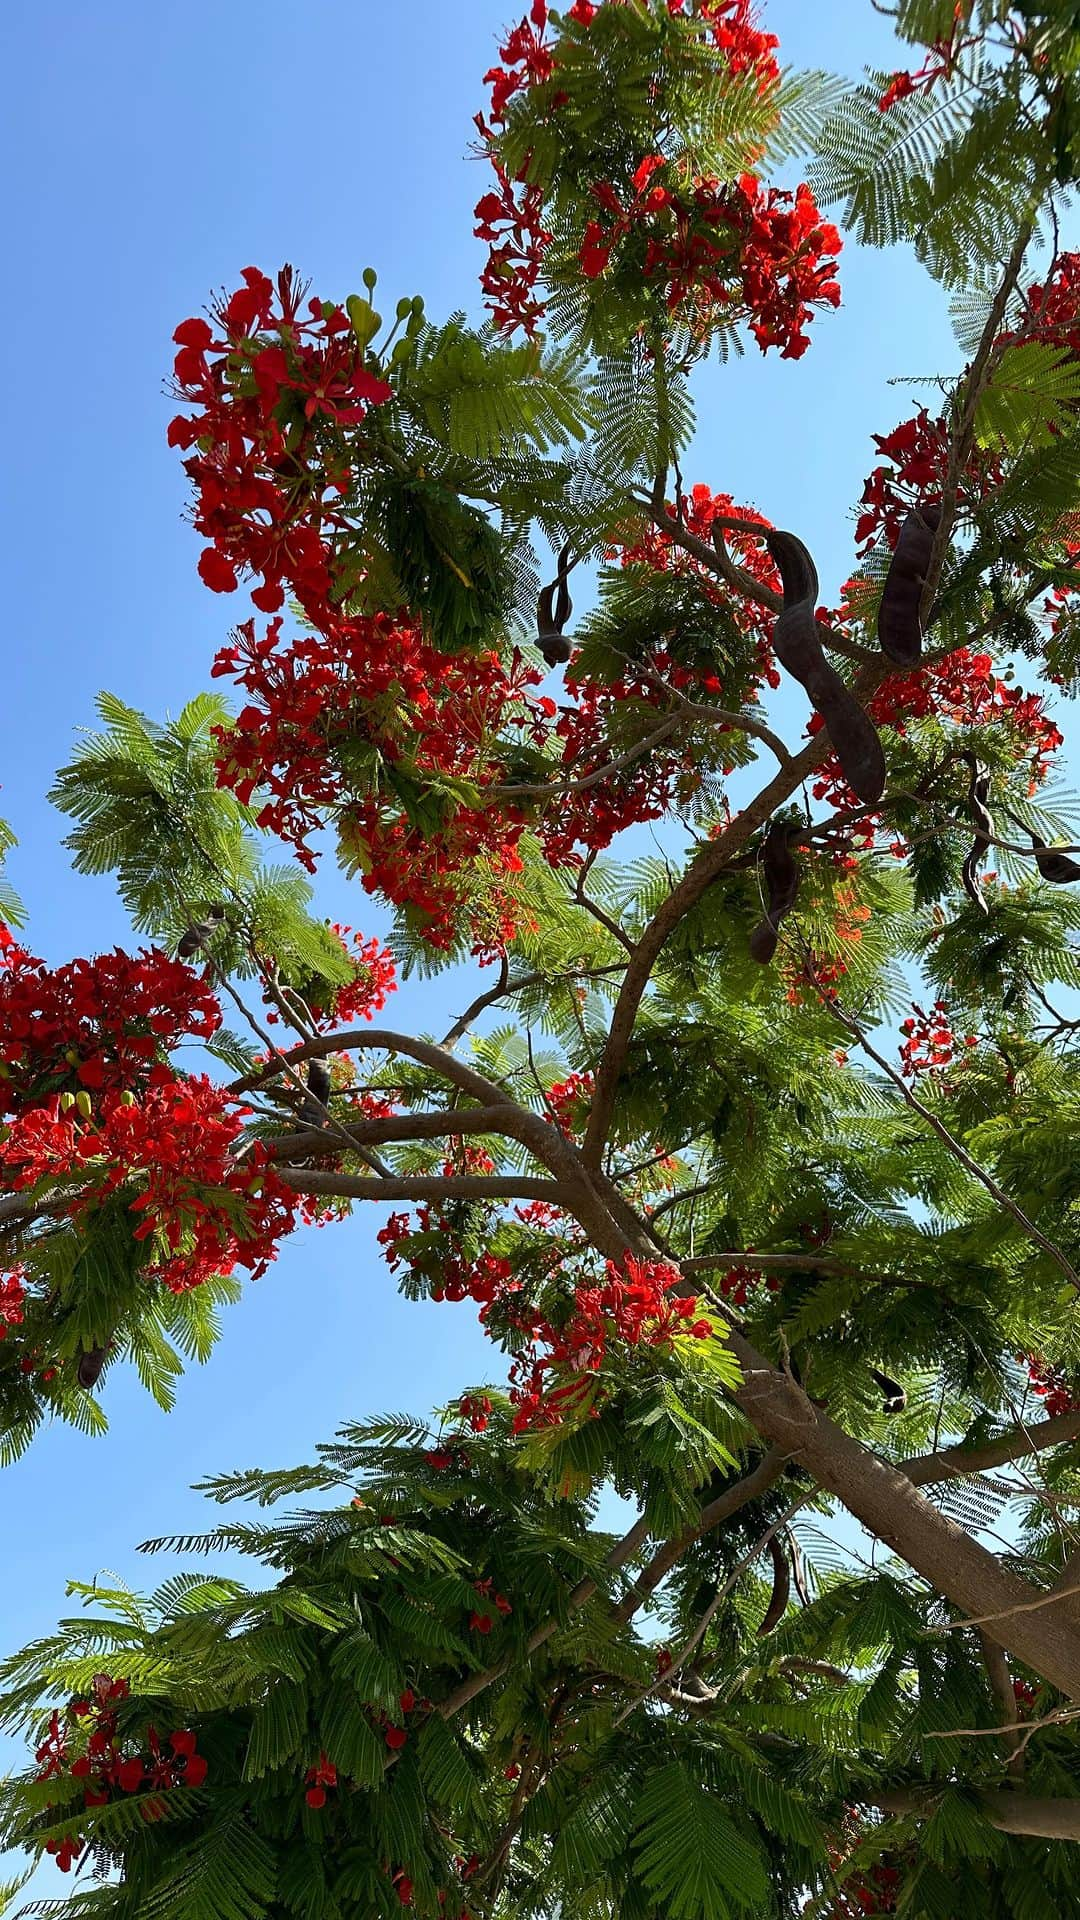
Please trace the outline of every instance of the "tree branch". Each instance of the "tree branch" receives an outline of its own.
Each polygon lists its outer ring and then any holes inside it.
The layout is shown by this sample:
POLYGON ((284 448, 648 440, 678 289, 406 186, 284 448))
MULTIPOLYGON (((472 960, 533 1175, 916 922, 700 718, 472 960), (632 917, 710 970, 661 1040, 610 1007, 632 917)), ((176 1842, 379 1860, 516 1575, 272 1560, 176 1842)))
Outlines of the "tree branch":
POLYGON ((613 1619, 620 1624, 627 1623, 651 1595, 691 1545, 773 1487, 782 1476, 789 1457, 779 1448, 771 1448, 749 1474, 734 1483, 703 1508, 697 1519, 662 1545, 639 1575, 623 1600, 613 1610, 613 1619))
MULTIPOLYGON (((717 838, 702 848, 634 945, 612 1018, 608 1036, 597 1072, 588 1130, 583 1150, 587 1166, 599 1167, 608 1135, 616 1093, 639 1008, 654 966, 670 935, 753 836, 827 756, 832 746, 825 728, 771 780, 717 838)), ((867 696, 884 676, 884 667, 858 689, 867 696)))
POLYGON ((1022 1733, 1017 1731, 1016 1722, 1017 1704, 1009 1665, 1004 1650, 984 1635, 980 1634, 980 1646, 989 1681, 999 1710, 1001 1737, 1011 1754, 1007 1769, 1012 1778, 1022 1778, 1024 1770, 1024 1749, 1022 1733))
MULTIPOLYGON (((292 1049, 280 1057, 290 1066, 314 1058, 322 1058, 337 1052, 375 1050, 402 1055, 430 1068, 438 1075, 483 1104, 497 1105, 513 1110, 517 1105, 505 1090, 456 1058, 445 1046, 388 1030, 372 1029, 353 1029, 329 1036, 318 1036, 292 1049)), ((273 1062, 232 1082, 228 1090, 235 1094, 256 1090, 276 1078, 281 1070, 279 1063, 273 1062)))
POLYGON ((990 1441, 971 1447, 959 1446, 900 1462, 897 1467, 913 1485, 919 1486, 983 1472, 1044 1451, 1080 1438, 1080 1410, 1044 1420, 1028 1427, 1014 1429, 990 1441))
POLYGON ((311 1154, 325 1155, 335 1149, 340 1151, 339 1136, 344 1133, 346 1144, 389 1144, 418 1140, 429 1140, 475 1133, 497 1133, 503 1130, 507 1112, 504 1105, 404 1114, 353 1121, 341 1114, 336 1134, 328 1138, 326 1129, 310 1129, 273 1137, 265 1143, 271 1158, 286 1160, 311 1154))
MULTIPOLYGON (((456 1021, 440 1044, 445 1049, 451 1049, 483 1012, 503 999, 537 985, 551 985, 552 981, 550 974, 538 970, 513 981, 507 979, 499 985, 478 996, 456 1021)), ((607 977, 623 971, 625 963, 621 962, 604 966, 581 968, 569 968, 558 975, 559 983, 574 979, 593 979, 607 977)))
POLYGON ((483 1201, 540 1199, 565 1208, 570 1197, 566 1188, 556 1181, 520 1176, 406 1176, 390 1179, 375 1176, 349 1175, 334 1171, 309 1168, 283 1167, 276 1169, 277 1177, 295 1192, 311 1197, 346 1198, 383 1202, 434 1201, 459 1199, 483 1201))
MULTIPOLYGON (((980 1808, 992 1826, 1003 1833, 1054 1840, 1080 1840, 1080 1800, 1037 1798, 1008 1791, 983 1793, 978 1796, 980 1808)), ((907 1789, 897 1789, 883 1793, 864 1803, 879 1811, 901 1817, 913 1815, 932 1816, 936 1805, 936 1795, 907 1789)))

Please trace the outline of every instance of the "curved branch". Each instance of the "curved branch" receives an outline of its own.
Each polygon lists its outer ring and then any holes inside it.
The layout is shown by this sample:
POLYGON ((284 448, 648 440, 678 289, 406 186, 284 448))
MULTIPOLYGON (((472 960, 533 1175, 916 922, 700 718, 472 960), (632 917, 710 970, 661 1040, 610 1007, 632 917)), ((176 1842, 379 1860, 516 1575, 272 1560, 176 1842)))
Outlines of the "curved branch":
POLYGON ((1050 1449, 1080 1438, 1080 1410, 1041 1421, 1029 1427, 1017 1428, 980 1445, 970 1447, 958 1446, 900 1462, 897 1469, 914 1485, 920 1486, 958 1477, 977 1474, 1050 1449))
POLYGON ((282 1159, 339 1151, 341 1134, 358 1146, 436 1139, 475 1133, 497 1133, 503 1130, 508 1109, 500 1105, 431 1112, 405 1113, 380 1118, 352 1121, 343 1113, 334 1135, 328 1138, 326 1129, 308 1129, 270 1138, 264 1143, 271 1158, 282 1159))
POLYGON ((783 1474, 789 1458, 779 1447, 769 1450, 751 1472, 728 1487, 702 1510, 697 1519, 662 1545, 638 1576, 625 1598, 613 1610, 613 1618, 619 1625, 627 1623, 651 1595, 691 1545, 772 1488, 783 1474))
MULTIPOLYGON (((632 951, 613 1014, 608 1036, 597 1072, 590 1119, 583 1150, 587 1165, 599 1167, 609 1130, 616 1091, 640 1005, 654 966, 670 935, 753 836, 829 754, 832 744, 824 728, 793 760, 772 779, 718 837, 702 848, 642 933, 632 951)), ((866 698, 885 675, 883 670, 857 688, 866 698)))
MULTIPOLYGON (((981 1793, 979 1797, 980 1808, 992 1826, 1003 1833, 1054 1840, 1080 1841, 1080 1799, 1056 1799, 1038 1798, 1008 1791, 981 1793)), ((905 1789, 884 1792, 865 1803, 879 1811, 896 1816, 924 1815, 929 1818, 936 1810, 937 1798, 934 1794, 905 1789)))
POLYGON ((446 1177, 412 1176, 390 1179, 375 1176, 349 1175, 330 1170, 285 1167, 276 1169, 277 1178, 298 1194, 314 1197, 343 1198, 388 1202, 461 1199, 482 1201, 539 1199, 565 1207, 569 1197, 567 1189, 556 1181, 520 1176, 482 1176, 458 1175, 446 1177))
MULTIPOLYGON (((456 1021, 440 1044, 444 1049, 452 1049, 480 1014, 503 999, 534 986, 553 984, 551 973, 535 971, 514 980, 504 979, 499 985, 478 996, 456 1021)), ((605 977, 624 971, 624 962, 593 967, 568 968, 559 972, 556 985, 575 979, 592 979, 605 977)))
MULTIPOLYGON (((281 1057, 290 1066, 314 1058, 322 1058, 337 1052, 375 1050, 402 1055, 430 1068, 441 1077, 482 1103, 515 1110, 516 1104, 505 1090, 459 1060, 444 1046, 389 1030, 373 1029, 354 1029, 329 1036, 318 1036, 291 1049, 281 1057)), ((228 1090, 235 1094, 256 1090, 276 1078, 281 1070, 278 1063, 272 1062, 257 1071, 233 1081, 228 1090)))

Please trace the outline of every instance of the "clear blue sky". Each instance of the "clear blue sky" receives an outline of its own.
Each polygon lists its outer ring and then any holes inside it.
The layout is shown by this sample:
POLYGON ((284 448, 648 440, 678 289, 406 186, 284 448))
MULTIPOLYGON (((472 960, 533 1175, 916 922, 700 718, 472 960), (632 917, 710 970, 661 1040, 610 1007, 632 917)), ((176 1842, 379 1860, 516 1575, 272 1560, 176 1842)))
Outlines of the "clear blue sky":
MULTIPOLYGON (((164 438, 171 329, 246 264, 294 263, 324 296, 344 297, 373 263, 390 299, 422 291, 431 317, 476 304, 480 246, 469 218, 484 174, 465 154, 496 30, 523 9, 511 0, 262 0, 258 8, 193 8, 168 0, 44 1, 5 8, 0 51, 6 82, 7 447, 2 503, 8 614, 0 808, 21 837, 10 871, 30 910, 31 945, 54 961, 125 940, 127 930, 108 883, 73 878, 44 792, 103 685, 160 718, 205 684, 210 656, 224 638, 230 610, 196 579, 197 540, 182 520, 184 477, 164 438)), ((49 1630, 64 1607, 64 1580, 107 1569, 148 1585, 172 1569, 132 1551, 150 1533, 199 1528, 210 1513, 187 1485, 208 1471, 300 1460, 343 1419, 390 1408, 426 1409, 484 1373, 487 1357, 469 1310, 400 1302, 373 1245, 373 1217, 294 1243, 230 1319, 212 1362, 184 1379, 175 1413, 161 1415, 134 1380, 115 1373, 109 1383, 110 1436, 93 1443, 62 1427, 46 1433, 0 1483, 3 1538, 20 1572, 4 1583, 0 1651, 49 1630)), ((870 463, 869 437, 909 411, 908 395, 886 390, 889 376, 948 369, 956 360, 941 295, 907 256, 855 253, 844 253, 845 308, 815 325, 813 351, 796 367, 757 354, 699 379, 700 443, 685 472, 755 503, 775 521, 797 529, 818 556, 825 598, 832 596, 852 564, 850 508, 870 463)), ((865 62, 895 66, 887 24, 862 0, 771 0, 765 14, 791 62, 853 73, 865 62)), ((393 1024, 431 1030, 470 997, 465 985, 445 981, 397 995, 393 1024)), ((380 921, 364 895, 330 879, 323 893, 335 916, 376 932, 380 921)))

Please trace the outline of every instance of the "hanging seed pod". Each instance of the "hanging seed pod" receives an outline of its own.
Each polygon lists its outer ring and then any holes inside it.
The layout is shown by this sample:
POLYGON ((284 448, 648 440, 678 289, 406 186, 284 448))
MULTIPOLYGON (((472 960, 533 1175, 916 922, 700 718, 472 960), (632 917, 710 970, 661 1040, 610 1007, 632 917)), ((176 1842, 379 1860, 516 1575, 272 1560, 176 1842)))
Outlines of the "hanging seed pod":
POLYGON ((990 777, 988 771, 973 754, 964 755, 971 769, 968 798, 968 810, 976 829, 975 836, 962 868, 962 882, 966 893, 976 907, 984 913, 988 912, 986 899, 978 880, 978 871, 994 833, 994 821, 988 810, 990 791, 990 777))
POLYGON ((793 908, 797 899, 801 875, 789 843, 790 828, 786 823, 773 822, 764 842, 761 855, 761 869, 766 889, 767 911, 751 935, 749 947, 752 958, 760 964, 768 965, 775 955, 781 922, 793 908))
POLYGON ((95 1387, 102 1371, 109 1350, 107 1346, 101 1346, 86 1350, 81 1350, 77 1366, 77 1379, 79 1386, 88 1391, 95 1387))
POLYGON ((1028 829, 1038 871, 1043 879, 1055 885, 1070 884, 1080 879, 1080 865, 1069 856, 1050 848, 1028 829))
POLYGON ((803 543, 790 533, 773 529, 762 537, 780 571, 785 604, 774 629, 773 646, 779 662, 802 686, 825 723, 848 784, 864 804, 875 807, 884 793, 887 774, 883 749, 875 727, 824 653, 819 624, 815 617, 818 594, 818 578, 812 558, 803 543))
POLYGON ((920 616, 921 600, 935 537, 942 520, 942 507, 936 503, 915 508, 904 520, 886 580, 879 609, 877 628, 879 646, 888 659, 896 665, 910 671, 918 665, 922 655, 923 635, 920 616))
POLYGON ((903 1386, 872 1366, 869 1370, 872 1378, 883 1394, 883 1412, 887 1415, 897 1415, 905 1410, 907 1403, 907 1394, 903 1386))
POLYGON ((564 637, 564 628, 573 611, 568 585, 570 566, 570 546, 568 542, 559 553, 557 578, 542 590, 537 603, 537 645, 549 669, 565 663, 569 658, 572 650, 570 642, 564 637))
POLYGON ((775 1536, 767 1543, 773 1569, 773 1590, 767 1611, 757 1630, 757 1637, 764 1637, 772 1633, 784 1617, 789 1603, 791 1580, 789 1562, 780 1542, 775 1536))

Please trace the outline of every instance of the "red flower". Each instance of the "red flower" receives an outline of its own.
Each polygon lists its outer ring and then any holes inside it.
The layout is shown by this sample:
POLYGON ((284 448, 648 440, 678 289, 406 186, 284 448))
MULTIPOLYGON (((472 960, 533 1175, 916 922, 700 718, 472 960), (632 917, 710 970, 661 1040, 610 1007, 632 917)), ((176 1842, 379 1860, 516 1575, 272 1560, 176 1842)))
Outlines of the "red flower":
POLYGON ((238 583, 235 567, 227 557, 215 548, 209 547, 203 551, 198 564, 198 571, 205 584, 214 592, 229 593, 236 591, 238 583))
POLYGON ((385 1741, 388 1748, 395 1751, 401 1749, 407 1743, 408 1735, 405 1729, 392 1725, 388 1725, 385 1731, 385 1741))
POLYGON ((174 332, 173 339, 176 344, 203 352, 212 345, 214 336, 211 328, 205 320, 198 318, 191 318, 181 323, 174 332))

